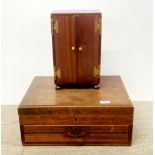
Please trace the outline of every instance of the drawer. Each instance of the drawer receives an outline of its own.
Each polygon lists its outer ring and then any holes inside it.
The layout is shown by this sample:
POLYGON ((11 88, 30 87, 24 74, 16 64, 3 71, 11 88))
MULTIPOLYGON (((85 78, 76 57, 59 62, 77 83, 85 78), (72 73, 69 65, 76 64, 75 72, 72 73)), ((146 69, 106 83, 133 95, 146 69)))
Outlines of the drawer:
POLYGON ((78 137, 75 137, 72 135, 67 134, 63 133, 54 133, 52 134, 24 134, 24 143, 27 144, 35 144, 33 145, 42 144, 46 144, 53 145, 51 144, 60 145, 69 145, 67 144, 74 145, 95 145, 99 144, 114 145, 128 145, 128 134, 117 133, 90 133, 87 135, 82 135, 82 132, 80 136, 79 134, 78 137))
POLYGON ((97 125, 99 126, 94 125, 88 126, 90 125, 86 126, 79 125, 77 126, 70 126, 56 125, 58 126, 50 125, 24 125, 24 128, 23 126, 24 133, 43 133, 58 132, 58 133, 61 132, 67 132, 65 131, 69 130, 73 128, 76 128, 81 130, 85 132, 128 132, 129 130, 129 125, 108 125, 110 126, 106 125, 97 125))
POLYGON ((23 139, 23 143, 26 145, 32 144, 35 145, 43 144, 41 145, 93 145, 97 144, 104 145, 129 145, 130 138, 129 137, 129 126, 125 125, 126 126, 52 126, 48 125, 44 126, 40 125, 34 126, 36 125, 27 125, 23 126, 23 134, 24 132, 23 139))
POLYGON ((21 115, 20 118, 20 124, 23 125, 27 124, 28 125, 36 125, 40 124, 47 125, 67 125, 104 125, 102 124, 111 125, 123 125, 132 124, 133 116, 131 115, 124 115, 126 116, 118 115, 21 115))

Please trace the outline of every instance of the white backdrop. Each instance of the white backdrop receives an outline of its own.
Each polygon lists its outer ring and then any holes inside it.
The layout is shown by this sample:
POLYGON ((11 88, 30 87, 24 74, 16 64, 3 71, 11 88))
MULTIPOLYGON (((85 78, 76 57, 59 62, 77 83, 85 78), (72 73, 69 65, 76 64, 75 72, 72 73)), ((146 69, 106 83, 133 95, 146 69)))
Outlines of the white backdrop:
POLYGON ((123 81, 131 99, 134 100, 152 100, 152 55, 152 11, 153 13, 152 4, 152 0, 91 0, 87 1, 81 0, 56 0, 3 0, 2 3, 2 75, 2 94, 3 100, 2 104, 19 104, 34 76, 39 75, 53 75, 52 46, 50 24, 50 13, 54 10, 67 10, 82 9, 86 10, 91 9, 99 9, 102 13, 103 20, 102 43, 102 51, 101 64, 102 68, 101 73, 103 75, 120 75, 123 81))

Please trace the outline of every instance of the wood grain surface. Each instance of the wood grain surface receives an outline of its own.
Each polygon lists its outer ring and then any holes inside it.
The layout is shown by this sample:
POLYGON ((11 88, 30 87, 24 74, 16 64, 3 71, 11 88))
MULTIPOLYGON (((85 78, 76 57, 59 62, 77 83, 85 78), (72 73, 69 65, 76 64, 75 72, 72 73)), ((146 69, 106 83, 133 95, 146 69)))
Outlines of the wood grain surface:
POLYGON ((72 13, 73 12, 64 12, 58 11, 51 14, 51 18, 53 22, 57 22, 58 24, 58 32, 54 33, 52 33, 53 55, 54 68, 56 69, 60 69, 60 77, 55 76, 55 84, 61 86, 71 85, 75 87, 76 84, 87 85, 85 84, 94 85, 92 86, 99 84, 100 78, 99 74, 96 76, 94 76, 94 67, 98 68, 100 67, 101 49, 101 32, 95 32, 95 27, 96 27, 95 23, 97 20, 100 24, 101 22, 101 14, 102 13, 95 11, 91 13, 89 11, 87 12, 80 11, 72 13))
POLYGON ((133 118, 133 111, 134 109, 120 77, 118 76, 101 76, 101 88, 97 90, 91 89, 69 89, 55 90, 54 85, 54 77, 35 77, 30 86, 22 101, 18 108, 20 126, 21 134, 21 138, 23 145, 131 145, 132 134, 133 118), (106 101, 106 104, 103 104, 103 101, 106 101))
POLYGON ((20 108, 29 107, 35 106, 35 108, 43 106, 47 106, 47 108, 51 106, 54 108, 55 107, 59 107, 62 109, 66 107, 75 108, 73 107, 79 108, 88 107, 98 108, 98 107, 102 108, 102 107, 106 109, 108 107, 117 107, 121 109, 121 107, 124 107, 124 109, 132 107, 132 104, 121 79, 120 76, 101 76, 101 82, 100 89, 95 89, 91 88, 87 89, 69 89, 55 90, 54 83, 54 78, 52 77, 43 76, 41 77, 35 77, 32 82, 22 101, 21 100, 20 108), (110 103, 106 104, 102 104, 102 101, 110 101, 110 103))

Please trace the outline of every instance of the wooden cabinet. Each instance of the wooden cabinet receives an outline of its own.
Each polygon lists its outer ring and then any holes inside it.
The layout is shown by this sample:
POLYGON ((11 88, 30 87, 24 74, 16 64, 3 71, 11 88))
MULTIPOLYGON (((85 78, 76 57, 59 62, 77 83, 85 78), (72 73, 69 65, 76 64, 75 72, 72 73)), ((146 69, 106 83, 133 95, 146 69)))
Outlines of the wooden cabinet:
POLYGON ((85 11, 71 12, 62 12, 53 12, 51 15, 52 36, 53 48, 54 73, 55 77, 55 84, 59 87, 67 85, 89 85, 98 86, 100 79, 100 66, 101 44, 101 13, 97 11, 83 12, 85 11))

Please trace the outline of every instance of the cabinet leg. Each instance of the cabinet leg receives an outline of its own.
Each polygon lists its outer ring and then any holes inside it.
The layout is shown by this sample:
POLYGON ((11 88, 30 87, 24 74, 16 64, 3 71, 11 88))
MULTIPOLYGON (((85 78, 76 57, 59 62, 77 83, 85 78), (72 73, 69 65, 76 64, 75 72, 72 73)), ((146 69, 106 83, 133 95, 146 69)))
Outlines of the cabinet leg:
POLYGON ((94 89, 99 89, 100 87, 99 83, 98 85, 94 85, 94 89))
POLYGON ((62 88, 58 85, 56 85, 55 88, 56 90, 60 90, 62 88))

